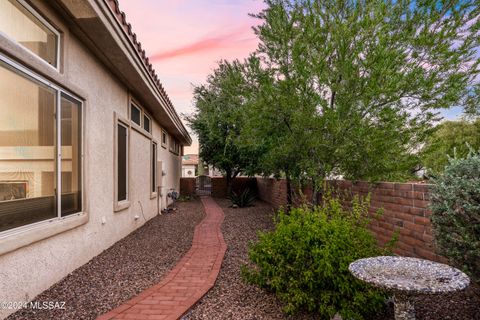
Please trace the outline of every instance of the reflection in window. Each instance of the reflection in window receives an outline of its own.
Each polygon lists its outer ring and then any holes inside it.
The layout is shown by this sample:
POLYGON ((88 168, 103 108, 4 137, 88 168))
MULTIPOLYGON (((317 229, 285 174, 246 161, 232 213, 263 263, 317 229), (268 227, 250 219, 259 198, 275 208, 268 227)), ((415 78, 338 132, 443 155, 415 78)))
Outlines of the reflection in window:
POLYGON ((25 199, 27 194, 27 182, 9 182, 3 181, 5 182, 0 182, 0 201, 4 201, 20 199, 25 199))
POLYGON ((41 83, 26 77, 0 63, 0 227, 1 231, 81 211, 81 103, 68 97, 62 93, 60 113, 61 119, 60 138, 62 147, 60 151, 62 162, 61 187, 57 184, 60 164, 57 157, 57 129, 55 115, 57 107, 57 91, 41 83), (57 190, 62 194, 60 211, 57 190))
POLYGON ((55 120, 54 116, 55 106, 55 91, 21 76, 13 71, 0 66, 0 130, 0 182, 3 186, 0 198, 0 231, 27 224, 51 218, 56 217, 55 180, 47 174, 55 172, 55 120), (20 197, 18 192, 24 192, 11 185, 16 182, 26 184, 24 188, 25 197, 20 197))
POLYGON ((32 9, 22 1, 16 0, 0 0, 0 32, 2 32, 28 49, 51 65, 57 68, 57 56, 59 37, 57 32, 45 21, 36 14, 34 16, 32 9))

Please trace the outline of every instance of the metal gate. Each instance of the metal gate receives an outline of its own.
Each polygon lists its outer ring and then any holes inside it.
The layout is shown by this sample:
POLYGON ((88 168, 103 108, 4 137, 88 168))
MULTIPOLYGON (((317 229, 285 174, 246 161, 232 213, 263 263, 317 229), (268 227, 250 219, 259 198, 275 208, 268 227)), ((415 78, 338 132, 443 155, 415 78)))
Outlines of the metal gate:
POLYGON ((205 175, 201 175, 196 178, 196 194, 199 195, 211 195, 211 190, 212 188, 211 183, 211 179, 210 177, 205 175))

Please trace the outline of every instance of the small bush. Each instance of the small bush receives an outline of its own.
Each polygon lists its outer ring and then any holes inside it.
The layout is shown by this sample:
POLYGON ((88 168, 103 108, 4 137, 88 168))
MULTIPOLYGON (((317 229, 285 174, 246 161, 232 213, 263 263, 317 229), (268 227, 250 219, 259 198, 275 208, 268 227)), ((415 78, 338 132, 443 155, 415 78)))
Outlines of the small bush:
POLYGON ((238 193, 232 192, 230 196, 229 195, 229 199, 232 203, 232 206, 235 205, 241 208, 246 207, 252 206, 256 198, 254 193, 249 189, 247 187, 242 193, 238 193))
POLYGON ((471 151, 467 158, 462 159, 450 158, 443 174, 434 181, 434 186, 431 193, 431 207, 432 213, 431 220, 436 241, 440 253, 449 259, 451 264, 468 273, 474 281, 480 282, 480 153, 471 151))
POLYGON ((193 199, 193 197, 189 195, 180 195, 178 199, 177 200, 177 201, 182 202, 187 202, 193 199))
POLYGON ((354 197, 352 210, 345 211, 337 199, 324 199, 324 205, 313 210, 306 208, 293 208, 288 215, 280 211, 274 232, 259 233, 259 241, 250 247, 249 256, 254 265, 253 267, 242 266, 242 274, 246 280, 272 291, 286 304, 285 309, 286 313, 294 313, 302 309, 317 313, 321 319, 331 319, 338 311, 344 319, 359 319, 382 308, 384 304, 384 294, 354 278, 348 270, 349 264, 358 259, 387 253, 387 250, 378 248, 374 237, 366 228, 368 221, 368 204, 354 197))

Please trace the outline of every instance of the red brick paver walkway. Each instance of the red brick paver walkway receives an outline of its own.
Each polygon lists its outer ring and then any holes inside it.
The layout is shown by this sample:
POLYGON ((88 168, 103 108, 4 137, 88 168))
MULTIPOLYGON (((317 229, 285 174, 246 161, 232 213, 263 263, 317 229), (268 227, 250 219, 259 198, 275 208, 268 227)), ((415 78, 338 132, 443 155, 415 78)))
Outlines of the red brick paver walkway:
POLYGON ((115 309, 97 318, 97 320, 118 319, 159 320, 169 320, 178 319, 187 311, 213 287, 219 272, 227 247, 220 229, 225 214, 212 198, 206 196, 202 200, 207 216, 196 226, 191 249, 185 255, 161 282, 142 292, 138 295, 115 309))

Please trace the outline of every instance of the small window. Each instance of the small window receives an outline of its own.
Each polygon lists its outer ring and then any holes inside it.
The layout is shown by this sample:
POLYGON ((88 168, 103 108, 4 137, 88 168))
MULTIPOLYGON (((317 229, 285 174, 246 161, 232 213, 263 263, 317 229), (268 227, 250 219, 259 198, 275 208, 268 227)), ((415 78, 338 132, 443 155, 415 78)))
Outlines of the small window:
POLYGON ((150 118, 146 115, 144 113, 143 122, 143 126, 144 130, 150 133, 151 131, 151 126, 150 122, 151 124, 150 118))
POLYGON ((176 138, 171 137, 170 151, 175 154, 180 154, 180 147, 181 147, 176 138))
POLYGON ((0 31, 4 33, 55 68, 58 67, 59 38, 59 33, 43 18, 35 11, 23 0, 2 0, 0 3, 0 31))
POLYGON ((131 108, 130 117, 131 121, 138 125, 139 126, 141 126, 141 109, 136 106, 133 104, 131 104, 131 108))
POLYGON ((162 131, 162 147, 166 148, 167 146, 167 134, 163 129, 162 131))
POLYGON ((172 153, 174 150, 174 145, 175 141, 173 137, 174 136, 170 136, 169 143, 169 149, 172 153))
POLYGON ((156 181, 157 169, 157 144, 154 142, 152 142, 151 162, 151 190, 152 194, 157 192, 157 185, 156 181))
POLYGON ((118 121, 117 128, 117 201, 119 202, 128 200, 128 136, 128 127, 122 123, 118 121))
POLYGON ((180 144, 176 139, 176 146, 175 151, 178 156, 180 153, 181 146, 180 144))

